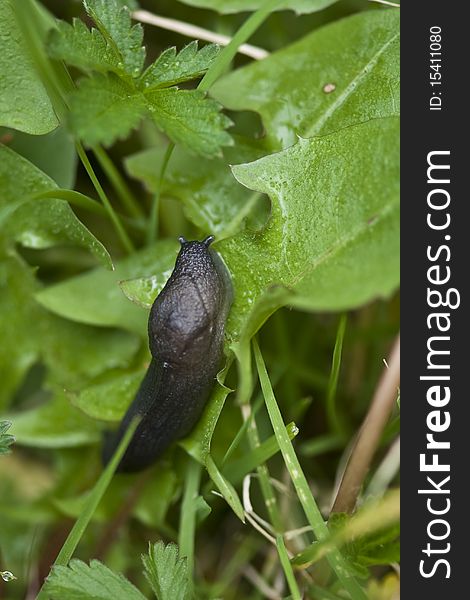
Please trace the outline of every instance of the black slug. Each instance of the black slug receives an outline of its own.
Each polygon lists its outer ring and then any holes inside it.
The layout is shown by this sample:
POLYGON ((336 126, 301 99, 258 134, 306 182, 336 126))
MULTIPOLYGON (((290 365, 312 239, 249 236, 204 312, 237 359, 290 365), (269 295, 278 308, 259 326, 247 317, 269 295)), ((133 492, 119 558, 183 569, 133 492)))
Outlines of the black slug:
POLYGON ((179 238, 181 246, 172 274, 151 308, 148 325, 149 346, 152 358, 146 374, 134 399, 115 434, 108 436, 104 443, 103 460, 105 464, 109 461, 132 419, 136 415, 143 417, 118 467, 118 471, 125 472, 138 471, 148 466, 174 441, 187 435, 198 421, 215 382, 216 375, 221 365, 223 351, 224 327, 232 300, 232 288, 229 273, 218 255, 210 246, 215 237, 209 236, 201 242, 179 238))

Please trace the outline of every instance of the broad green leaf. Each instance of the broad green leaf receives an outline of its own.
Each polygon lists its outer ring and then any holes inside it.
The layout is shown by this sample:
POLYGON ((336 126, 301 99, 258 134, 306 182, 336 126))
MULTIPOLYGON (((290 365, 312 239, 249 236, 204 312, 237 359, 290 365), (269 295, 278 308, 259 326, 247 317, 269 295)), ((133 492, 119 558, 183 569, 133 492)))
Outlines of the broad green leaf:
POLYGON ((91 146, 101 143, 105 145, 111 145, 116 139, 126 137, 132 129, 136 127, 146 112, 146 106, 143 96, 130 84, 111 73, 106 75, 96 74, 89 78, 85 78, 80 81, 78 89, 70 97, 70 107, 69 122, 72 129, 86 144, 91 146))
POLYGON ((367 120, 399 114, 399 10, 388 10, 363 12, 335 22, 315 31, 301 40, 261 61, 253 63, 222 78, 211 88, 211 94, 228 108, 236 110, 254 110, 261 114, 269 142, 275 150, 294 144, 298 135, 307 138, 317 135, 323 135, 367 120))
POLYGON ((97 600, 146 600, 138 589, 121 574, 114 572, 98 560, 92 560, 89 565, 77 559, 72 559, 67 567, 58 565, 54 567, 46 582, 46 588, 47 596, 54 600, 88 600, 92 599, 97 600))
POLYGON ((243 325, 253 333, 278 306, 287 303, 307 310, 343 310, 356 307, 377 297, 388 297, 398 285, 399 277, 398 119, 390 118, 370 121, 327 136, 299 141, 295 146, 252 163, 232 167, 237 179, 246 186, 268 194, 272 200, 272 214, 265 231, 255 236, 246 234, 222 241, 218 247, 231 272, 237 294, 229 317, 228 332, 237 339, 243 325))
POLYGON ((37 248, 45 248, 60 244, 75 244, 87 249, 108 267, 112 266, 111 258, 105 248, 77 218, 66 202, 60 200, 37 198, 42 193, 57 189, 56 183, 31 163, 7 147, 0 145, 0 187, 2 191, 0 198, 0 225, 2 224, 4 236, 12 239, 28 247, 37 248))
POLYGON ((29 45, 23 36, 23 32, 17 21, 14 0, 0 0, 0 21, 2 25, 2 34, 0 38, 0 125, 9 127, 32 134, 40 135, 51 131, 57 127, 58 121, 46 90, 36 69, 29 45))
POLYGON ((51 178, 61 188, 70 189, 74 187, 77 162, 77 156, 74 141, 64 127, 58 127, 53 131, 45 135, 31 135, 19 132, 12 132, 12 140, 7 146, 22 156, 51 178))
POLYGON ((146 336, 148 314, 141 308, 136 306, 126 298, 119 285, 120 281, 172 271, 176 259, 178 243, 176 240, 165 240, 136 253, 116 264, 113 272, 99 268, 47 288, 39 292, 36 297, 40 304, 57 314, 71 320, 94 325, 118 327, 135 332, 142 336, 146 336))
MULTIPOLYGON (((201 8, 211 9, 220 13, 225 14, 259 10, 266 2, 266 0, 179 0, 185 4, 201 8)), ((279 10, 293 10, 298 14, 305 14, 319 11, 338 1, 339 0, 281 0, 274 9, 279 10)))
POLYGON ((11 426, 11 422, 7 421, 0 421, 0 455, 8 454, 11 451, 10 446, 15 442, 15 437, 6 433, 11 426))
POLYGON ((117 0, 83 0, 84 5, 88 14, 93 20, 107 42, 115 48, 119 54, 124 67, 135 76, 139 75, 142 69, 145 58, 145 49, 142 45, 143 37, 143 30, 140 24, 132 25, 130 10, 126 4, 117 0))
POLYGON ((161 90, 150 90, 145 92, 145 97, 148 102, 151 115, 157 125, 173 142, 182 144, 193 152, 211 157, 219 155, 221 146, 227 146, 233 143, 231 136, 224 130, 231 125, 230 119, 220 111, 221 107, 219 103, 208 97, 202 92, 198 90, 179 90, 175 87, 161 90))
MULTIPOLYGON (((203 234, 214 234, 217 241, 235 234, 243 228, 244 222, 251 213, 259 201, 259 194, 250 193, 233 177, 228 163, 251 161, 263 155, 261 149, 244 146, 242 141, 238 139, 236 148, 231 148, 228 157, 211 159, 199 158, 196 162, 192 155, 180 146, 176 147, 169 162, 162 185, 161 194, 175 197, 183 203, 186 217, 199 228, 203 234)), ((129 174, 142 181, 151 192, 157 192, 160 183, 159 175, 166 148, 156 147, 128 157, 125 162, 129 174)))
POLYGON ((198 41, 192 41, 179 52, 177 54, 176 47, 171 47, 162 52, 154 63, 147 69, 142 78, 143 87, 167 87, 202 76, 210 66, 216 57, 220 49, 218 45, 214 44, 209 44, 198 50, 198 41))
POLYGON ((187 600, 190 596, 190 582, 189 578, 186 558, 180 558, 178 546, 172 543, 165 546, 163 542, 161 541, 149 546, 148 555, 142 555, 142 559, 145 569, 145 575, 149 582, 158 600, 187 600))
POLYGON ((51 31, 48 42, 48 53, 53 58, 62 60, 85 71, 98 71, 103 72, 112 71, 118 74, 125 73, 119 54, 116 50, 102 35, 96 28, 89 30, 83 21, 74 18, 72 25, 64 21, 59 21, 55 30, 51 31))
POLYGON ((140 371, 129 373, 119 373, 111 372, 106 376, 104 380, 87 387, 78 393, 74 393, 70 395, 70 399, 73 405, 77 407, 86 414, 96 419, 108 421, 117 422, 121 420, 134 397, 141 382, 145 374, 145 370, 138 370, 140 371))
POLYGON ((52 398, 38 407, 19 413, 10 414, 9 418, 13 421, 13 432, 19 445, 47 448, 71 447, 95 443, 100 440, 100 429, 97 423, 85 416, 76 408, 72 406, 64 393, 56 392, 52 398))
POLYGON ((86 386, 90 380, 107 370, 128 367, 139 346, 138 338, 122 331, 98 329, 63 320, 45 310, 34 300, 33 295, 39 287, 33 276, 33 270, 26 265, 13 253, 2 253, 0 263, 0 313, 9 317, 0 320, 0 363, 2 367, 2 385, 0 389, 0 408, 8 403, 29 368, 37 362, 42 362, 47 368, 47 380, 59 387, 75 390, 86 386))

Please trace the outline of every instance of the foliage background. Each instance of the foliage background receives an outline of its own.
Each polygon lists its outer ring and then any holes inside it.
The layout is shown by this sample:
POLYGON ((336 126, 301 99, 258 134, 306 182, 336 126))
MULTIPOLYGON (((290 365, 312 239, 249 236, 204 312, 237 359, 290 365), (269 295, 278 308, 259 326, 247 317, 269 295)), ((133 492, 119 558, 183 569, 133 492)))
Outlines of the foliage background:
MULTIPOLYGON (((148 364, 146 311, 172 270, 179 236, 196 239, 213 232, 237 292, 227 328, 225 387, 218 385, 198 428, 145 474, 115 476, 73 555, 85 561, 98 557, 114 572, 124 573, 146 596, 173 597, 155 582, 165 560, 174 560, 176 581, 187 580, 201 598, 275 597, 348 598, 326 561, 313 553, 311 531, 279 536, 307 525, 299 492, 292 485, 258 382, 259 363, 252 362, 251 341, 260 328, 259 343, 276 399, 291 439, 317 504, 327 518, 354 435, 365 417, 398 328, 398 10, 360 0, 283 2, 295 10, 270 11, 248 41, 273 54, 259 63, 239 53, 209 89, 209 98, 193 89, 217 55, 192 59, 192 81, 179 81, 180 91, 141 95, 135 60, 143 61, 138 33, 116 28, 123 65, 105 53, 89 55, 95 41, 65 49, 51 16, 70 22, 77 16, 92 24, 79 2, 17 3, 1 0, 0 77, 0 340, 0 413, 13 427, 0 429, 5 450, 15 435, 13 452, 0 458, 0 571, 11 570, 18 580, 0 584, 0 595, 10 598, 34 597, 102 470, 99 457, 102 432, 121 418, 148 364), (250 488, 250 503, 275 541, 269 541, 249 523, 240 522, 249 507, 242 489, 243 477, 257 471, 250 488), (148 557, 149 583, 142 574, 140 555, 159 539, 178 543, 184 563, 155 545, 148 557), (271 490, 269 475, 285 487, 274 487, 274 509, 264 503, 271 490), (294 582, 284 545, 297 559, 294 582), (165 168, 171 141, 177 143, 165 168)), ((373 525, 348 534, 349 516, 337 515, 329 523, 347 560, 348 576, 357 578, 369 598, 393 598, 399 581, 390 565, 398 560, 396 502, 386 491, 398 485, 394 450, 400 424, 397 405, 383 431, 359 500, 373 525)), ((206 0, 148 2, 139 3, 152 12, 233 36, 261 2, 206 0)), ((191 39, 173 32, 145 25, 146 66, 172 45, 182 49, 191 39)), ((59 582, 73 579, 69 572, 57 573, 55 597, 67 597, 59 582)))

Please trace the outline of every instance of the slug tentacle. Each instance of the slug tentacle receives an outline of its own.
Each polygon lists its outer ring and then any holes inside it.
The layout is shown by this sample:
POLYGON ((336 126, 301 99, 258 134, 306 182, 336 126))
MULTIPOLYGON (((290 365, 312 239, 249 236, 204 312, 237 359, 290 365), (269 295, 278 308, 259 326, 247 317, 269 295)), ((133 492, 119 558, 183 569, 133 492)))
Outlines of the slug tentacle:
POLYGON ((105 464, 109 461, 132 419, 136 414, 142 418, 117 471, 137 471, 149 465, 174 441, 187 435, 198 421, 214 385, 223 355, 224 328, 232 300, 232 288, 229 274, 222 260, 210 246, 215 236, 209 236, 202 241, 186 241, 183 237, 179 238, 181 246, 172 274, 151 308, 148 325, 149 344, 152 360, 135 398, 123 419, 116 434, 107 437, 104 445, 103 458, 105 464))

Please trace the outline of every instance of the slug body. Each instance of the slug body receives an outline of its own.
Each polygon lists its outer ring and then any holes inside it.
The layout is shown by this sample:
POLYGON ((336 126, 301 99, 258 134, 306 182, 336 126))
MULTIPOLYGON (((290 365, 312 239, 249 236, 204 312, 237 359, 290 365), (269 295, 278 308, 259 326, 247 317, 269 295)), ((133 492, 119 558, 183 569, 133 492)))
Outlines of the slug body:
POLYGON ((209 247, 214 238, 210 236, 203 241, 190 241, 180 238, 181 247, 173 272, 151 308, 148 325, 149 344, 152 360, 135 398, 123 419, 117 432, 105 441, 103 459, 107 464, 134 416, 138 415, 142 418, 128 447, 118 467, 118 471, 136 471, 147 467, 174 441, 187 435, 198 421, 214 385, 223 355, 224 328, 232 299, 232 288, 229 273, 219 256, 209 247))

